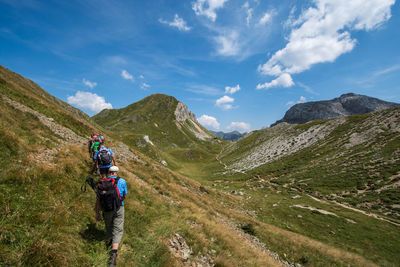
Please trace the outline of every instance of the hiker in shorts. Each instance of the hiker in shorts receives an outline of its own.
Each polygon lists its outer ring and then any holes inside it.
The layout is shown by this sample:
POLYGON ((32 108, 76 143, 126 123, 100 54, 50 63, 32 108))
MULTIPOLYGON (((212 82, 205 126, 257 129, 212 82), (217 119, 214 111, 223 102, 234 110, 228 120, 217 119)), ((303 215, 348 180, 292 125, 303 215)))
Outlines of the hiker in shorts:
POLYGON ((99 149, 94 155, 94 158, 96 166, 96 170, 99 169, 100 175, 101 178, 105 178, 107 174, 110 167, 114 165, 115 167, 116 165, 115 158, 114 154, 111 149, 107 148, 102 144, 100 144, 99 149))
POLYGON ((108 178, 100 179, 97 189, 97 197, 95 209, 97 222, 101 220, 100 213, 100 208, 102 211, 107 233, 107 246, 111 247, 111 252, 109 262, 109 266, 116 267, 117 251, 123 235, 124 215, 124 200, 127 193, 128 193, 126 181, 122 178, 118 177, 119 168, 116 165, 109 168, 108 178), (115 196, 113 198, 107 197, 111 195, 115 196))

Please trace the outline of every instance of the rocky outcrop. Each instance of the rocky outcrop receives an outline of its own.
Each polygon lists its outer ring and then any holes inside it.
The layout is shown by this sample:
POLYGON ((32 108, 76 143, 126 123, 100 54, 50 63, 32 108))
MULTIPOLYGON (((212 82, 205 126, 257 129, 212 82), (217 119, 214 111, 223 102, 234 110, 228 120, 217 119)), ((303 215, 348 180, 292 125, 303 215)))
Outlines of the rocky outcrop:
POLYGON ((332 100, 311 102, 296 104, 287 111, 282 119, 271 125, 273 126, 279 123, 284 122, 291 124, 300 124, 319 119, 329 119, 341 117, 343 116, 363 114, 400 106, 400 104, 383 101, 376 98, 350 93, 344 94, 339 97, 332 100))
POLYGON ((184 103, 180 102, 178 102, 175 112, 176 120, 181 123, 183 123, 188 119, 193 120, 191 121, 197 122, 197 120, 195 116, 192 112, 190 112, 188 108, 184 103))

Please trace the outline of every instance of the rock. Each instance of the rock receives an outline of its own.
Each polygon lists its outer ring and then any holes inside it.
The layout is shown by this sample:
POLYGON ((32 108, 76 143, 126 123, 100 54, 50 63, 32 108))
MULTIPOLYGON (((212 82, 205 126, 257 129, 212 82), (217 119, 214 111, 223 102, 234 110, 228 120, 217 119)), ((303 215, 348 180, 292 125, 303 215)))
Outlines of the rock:
POLYGON ((189 258, 193 253, 192 249, 188 246, 183 237, 178 234, 174 234, 172 238, 168 240, 168 247, 171 253, 177 258, 184 262, 187 262, 189 258))
POLYGON ((352 115, 363 114, 400 106, 399 104, 380 100, 376 98, 350 93, 344 94, 337 98, 331 100, 302 103, 294 105, 285 113, 284 117, 270 126, 274 126, 280 123, 285 122, 291 124, 300 124, 319 119, 329 119, 352 115))
POLYGON ((297 199, 301 197, 300 195, 296 195, 291 197, 293 199, 297 199))

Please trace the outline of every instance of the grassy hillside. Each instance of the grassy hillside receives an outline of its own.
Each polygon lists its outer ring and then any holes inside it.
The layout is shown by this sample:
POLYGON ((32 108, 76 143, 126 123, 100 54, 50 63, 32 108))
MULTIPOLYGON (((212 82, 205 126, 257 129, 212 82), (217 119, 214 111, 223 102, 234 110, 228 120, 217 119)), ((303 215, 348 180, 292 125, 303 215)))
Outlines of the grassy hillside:
MULTIPOLYGON (((119 255, 120 266, 197 266, 201 263, 205 266, 279 266, 300 263, 305 266, 395 266, 399 261, 398 226, 327 202, 321 202, 309 197, 306 192, 299 192, 289 186, 281 185, 268 178, 270 170, 260 173, 228 173, 215 157, 226 144, 205 143, 201 146, 178 147, 162 154, 174 170, 169 169, 131 146, 117 153, 125 155, 118 161, 121 171, 120 175, 127 180, 129 193, 126 199, 126 218, 124 238, 119 255), (192 251, 188 257, 177 256, 173 251, 181 252, 185 248, 192 251), (185 242, 176 242, 177 233, 185 242)), ((105 266, 108 255, 104 242, 104 223, 95 221, 93 207, 95 196, 90 190, 82 194, 80 188, 91 166, 87 155, 84 136, 94 129, 99 130, 98 126, 83 114, 46 94, 40 99, 40 90, 32 82, 5 70, 6 74, 16 80, 10 81, 1 76, 3 81, 0 93, 0 140, 2 167, 0 175, 0 265, 11 266, 105 266)), ((105 130, 109 137, 106 142, 116 151, 127 140, 124 132, 105 130)), ((219 156, 224 162, 224 153, 219 156)))
POLYGON ((214 158, 219 151, 221 146, 216 140, 212 134, 195 121, 188 119, 182 122, 178 121, 175 115, 176 110, 179 102, 174 97, 161 94, 154 94, 138 102, 121 109, 104 110, 92 118, 105 128, 111 130, 119 135, 126 143, 159 161, 165 161, 172 168, 176 170, 181 169, 181 163, 191 163, 214 158), (199 138, 199 133, 204 133, 207 138, 199 138))
MULTIPOLYGON (((291 154, 277 153, 278 160, 271 159, 268 163, 256 168, 246 171, 249 177, 255 176, 269 181, 277 185, 309 193, 315 196, 344 203, 369 211, 373 211, 400 220, 400 203, 399 173, 400 153, 400 109, 390 109, 370 114, 352 116, 340 121, 336 120, 335 126, 324 138, 319 140, 314 144, 291 154)), ((299 136, 307 131, 313 130, 318 131, 322 126, 335 120, 329 121, 315 121, 307 124, 294 126, 288 125, 277 126, 256 132, 252 135, 240 141, 222 154, 221 158, 225 163, 233 165, 247 153, 253 149, 264 145, 289 129, 294 136, 299 136)), ((286 142, 296 142, 295 138, 288 138, 286 142)), ((312 134, 307 136, 312 139, 312 134)))

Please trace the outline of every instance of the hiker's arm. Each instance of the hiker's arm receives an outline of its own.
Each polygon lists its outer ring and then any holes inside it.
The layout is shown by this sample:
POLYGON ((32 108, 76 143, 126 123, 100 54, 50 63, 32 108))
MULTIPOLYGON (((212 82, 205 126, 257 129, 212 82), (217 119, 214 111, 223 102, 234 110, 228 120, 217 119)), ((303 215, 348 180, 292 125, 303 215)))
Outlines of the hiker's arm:
POLYGON ((95 217, 97 221, 100 221, 101 220, 100 211, 100 202, 99 198, 96 198, 95 211, 96 215, 95 217))
POLYGON ((115 167, 117 165, 115 160, 115 156, 113 154, 112 158, 113 164, 115 167))

